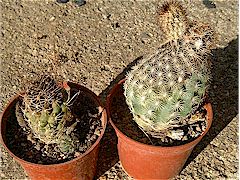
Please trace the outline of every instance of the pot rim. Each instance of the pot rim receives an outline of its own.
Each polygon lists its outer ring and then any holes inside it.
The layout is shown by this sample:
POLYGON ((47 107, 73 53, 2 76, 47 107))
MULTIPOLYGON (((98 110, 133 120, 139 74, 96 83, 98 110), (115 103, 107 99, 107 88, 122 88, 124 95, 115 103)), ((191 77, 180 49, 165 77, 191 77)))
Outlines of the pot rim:
POLYGON ((126 78, 120 80, 111 90, 107 97, 106 109, 107 111, 108 119, 110 123, 113 127, 118 135, 123 139, 126 141, 133 143, 134 143, 134 145, 140 148, 147 147, 151 150, 155 151, 158 150, 170 150, 174 148, 185 149, 189 149, 194 146, 197 142, 201 140, 206 133, 207 133, 211 126, 213 117, 213 113, 211 103, 208 103, 204 105, 204 107, 207 111, 207 119, 208 123, 207 127, 201 136, 192 141, 182 145, 170 146, 156 146, 142 143, 130 138, 131 137, 126 136, 123 132, 119 130, 112 120, 110 111, 111 107, 112 98, 118 88, 125 82, 126 78))
POLYGON ((27 161, 17 156, 8 148, 3 139, 2 134, 2 124, 3 120, 2 119, 4 115, 7 111, 9 106, 23 93, 21 92, 13 97, 12 97, 10 101, 4 109, 0 116, 0 142, 12 157, 18 161, 26 164, 34 166, 47 167, 54 167, 66 165, 70 164, 77 161, 82 158, 88 154, 98 145, 99 145, 100 141, 101 140, 106 129, 107 123, 107 115, 106 110, 103 105, 101 101, 100 102, 100 97, 98 96, 93 92, 89 89, 83 86, 73 82, 68 81, 67 83, 72 83, 83 90, 83 91, 88 93, 95 101, 98 105, 99 109, 99 112, 102 112, 102 116, 101 119, 103 127, 103 129, 100 135, 93 145, 84 153, 73 159, 65 162, 53 164, 40 164, 27 161))

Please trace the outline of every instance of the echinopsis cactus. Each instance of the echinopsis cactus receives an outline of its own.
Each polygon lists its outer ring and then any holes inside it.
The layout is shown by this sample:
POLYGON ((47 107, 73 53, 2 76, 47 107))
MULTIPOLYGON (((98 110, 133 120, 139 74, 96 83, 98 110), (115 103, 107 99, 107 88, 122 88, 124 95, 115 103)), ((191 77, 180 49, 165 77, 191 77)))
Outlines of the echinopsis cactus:
POLYGON ((160 46, 155 53, 144 59, 135 66, 128 74, 124 85, 126 101, 133 115, 135 121, 143 131, 155 137, 159 137, 162 133, 170 128, 182 125, 187 124, 186 119, 203 103, 205 94, 207 89, 210 76, 209 65, 209 58, 210 50, 213 38, 213 31, 206 25, 201 24, 197 22, 190 22, 187 17, 185 11, 180 3, 172 1, 163 5, 158 15, 160 26, 164 34, 166 39, 165 43, 160 46))
POLYGON ((19 125, 21 126, 28 135, 28 139, 34 142, 38 140, 47 146, 52 145, 56 145, 56 151, 66 156, 74 152, 75 148, 74 141, 71 134, 78 122, 74 119, 69 107, 74 99, 79 94, 77 93, 71 97, 70 94, 70 89, 67 85, 65 89, 61 87, 49 76, 44 76, 41 80, 34 83, 28 88, 22 98, 22 102, 18 102, 16 106, 16 114, 19 125), (75 121, 74 123, 73 118, 75 121))

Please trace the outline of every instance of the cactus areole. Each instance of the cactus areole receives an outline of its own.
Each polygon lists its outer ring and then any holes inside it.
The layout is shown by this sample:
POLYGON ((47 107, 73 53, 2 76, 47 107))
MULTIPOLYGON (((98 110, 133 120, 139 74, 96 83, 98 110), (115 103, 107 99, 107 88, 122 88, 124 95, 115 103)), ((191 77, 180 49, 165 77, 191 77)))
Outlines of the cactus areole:
POLYGON ((196 22, 190 22, 187 17, 184 9, 178 2, 170 2, 163 5, 158 14, 158 17, 161 29, 165 38, 165 42, 154 53, 143 59, 128 72, 124 87, 126 100, 135 121, 142 130, 151 135, 157 137, 164 131, 174 126, 181 124, 188 124, 187 120, 204 102, 205 95, 208 87, 210 76, 210 70, 209 58, 213 37, 213 32, 209 26, 196 22))

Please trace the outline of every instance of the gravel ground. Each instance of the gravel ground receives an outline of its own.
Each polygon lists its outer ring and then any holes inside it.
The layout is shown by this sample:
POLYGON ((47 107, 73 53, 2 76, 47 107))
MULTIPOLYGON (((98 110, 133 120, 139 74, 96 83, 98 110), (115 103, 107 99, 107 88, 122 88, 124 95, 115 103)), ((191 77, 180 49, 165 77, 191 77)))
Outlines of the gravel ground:
MULTIPOLYGON (((59 4, 54 1, 27 0, 19 1, 1 0, 1 32, 0 36, 1 50, 1 69, 0 74, 1 80, 0 107, 1 111, 11 97, 24 87, 27 82, 44 71, 50 71, 53 63, 58 59, 58 68, 65 80, 71 80, 87 87, 100 96, 104 100, 106 95, 114 84, 123 77, 126 72, 132 65, 135 60, 155 50, 161 42, 161 37, 155 17, 155 12, 159 1, 155 0, 144 1, 140 0, 103 0, 87 0, 86 4, 80 7, 73 3, 59 4)), ((228 0, 209 1, 205 0, 201 1, 185 0, 188 8, 190 17, 209 23, 215 28, 218 40, 216 48, 213 52, 213 81, 210 94, 214 113, 214 121, 212 127, 207 135, 195 149, 182 172, 176 179, 237 179, 238 171, 237 141, 238 111, 238 30, 237 22, 238 12, 238 1, 228 0)), ((99 167, 96 179, 131 179, 122 170, 118 160, 116 148, 116 137, 113 130, 109 125, 103 140, 100 152, 99 167)), ((26 175, 22 168, 7 154, 1 146, 1 179, 27 179, 26 175)))

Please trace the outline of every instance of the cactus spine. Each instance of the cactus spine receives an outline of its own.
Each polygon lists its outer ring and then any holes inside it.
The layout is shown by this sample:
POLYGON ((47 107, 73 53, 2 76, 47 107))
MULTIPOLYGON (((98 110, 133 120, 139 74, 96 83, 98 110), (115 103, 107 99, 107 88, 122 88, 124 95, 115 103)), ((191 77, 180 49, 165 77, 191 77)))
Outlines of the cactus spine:
POLYGON ((16 107, 16 114, 19 125, 27 132, 28 136, 31 140, 33 138, 39 140, 43 143, 48 146, 53 144, 57 145, 57 150, 58 152, 67 156, 72 153, 73 153, 75 145, 71 135, 71 133, 77 125, 77 120, 73 121, 74 119, 69 107, 74 98, 78 95, 78 93, 71 97, 70 96, 70 88, 65 89, 56 84, 56 82, 49 76, 43 76, 41 80, 34 83, 29 87, 24 95, 21 103, 19 102, 16 107))
POLYGON ((126 101, 130 109, 137 124, 146 132, 158 138, 162 132, 167 130, 172 127, 187 124, 186 119, 203 103, 205 94, 210 76, 208 60, 213 37, 212 36, 213 32, 208 26, 198 23, 192 23, 188 20, 184 9, 180 3, 172 1, 163 5, 158 15, 160 26, 166 37, 166 42, 159 47, 155 53, 144 59, 140 62, 127 74, 127 78, 124 85, 126 101))

